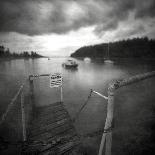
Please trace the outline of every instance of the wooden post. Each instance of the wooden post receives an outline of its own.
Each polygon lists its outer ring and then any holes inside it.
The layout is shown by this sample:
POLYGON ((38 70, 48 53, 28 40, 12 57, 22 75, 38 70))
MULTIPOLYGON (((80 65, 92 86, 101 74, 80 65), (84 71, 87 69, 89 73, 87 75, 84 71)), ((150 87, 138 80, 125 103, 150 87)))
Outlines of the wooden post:
POLYGON ((99 155, 102 155, 103 153, 103 149, 105 144, 106 150, 105 148, 106 152, 105 155, 111 155, 112 138, 111 135, 112 137, 111 128, 113 119, 114 103, 114 88, 112 87, 111 86, 108 90, 108 98, 107 113, 106 121, 105 123, 104 132, 102 136, 100 147, 99 151, 99 155))
POLYGON ((29 81, 30 93, 30 104, 32 105, 30 105, 32 109, 31 110, 33 116, 34 113, 33 112, 35 104, 34 106, 34 87, 33 80, 33 76, 30 75, 29 77, 29 81))
POLYGON ((24 103, 24 96, 23 91, 22 89, 21 96, 21 106, 22 120, 22 129, 23 137, 23 141, 26 141, 26 131, 25 120, 25 116, 24 103))
POLYGON ((102 155, 103 150, 106 138, 106 133, 103 133, 101 141, 98 155, 102 155))
POLYGON ((111 155, 112 139, 112 125, 114 109, 114 94, 115 90, 123 86, 124 86, 147 79, 147 78, 151 78, 151 77, 155 76, 155 71, 154 71, 146 73, 142 74, 141 74, 131 77, 127 79, 120 80, 116 80, 114 83, 110 84, 109 88, 108 89, 108 100, 107 111, 107 115, 104 129, 104 133, 103 133, 101 141, 99 150, 99 154, 97 155, 103 155, 103 150, 104 146, 106 147, 105 150, 105 155, 111 155))
POLYGON ((61 84, 60 88, 61 98, 60 97, 62 103, 63 101, 63 89, 61 84))

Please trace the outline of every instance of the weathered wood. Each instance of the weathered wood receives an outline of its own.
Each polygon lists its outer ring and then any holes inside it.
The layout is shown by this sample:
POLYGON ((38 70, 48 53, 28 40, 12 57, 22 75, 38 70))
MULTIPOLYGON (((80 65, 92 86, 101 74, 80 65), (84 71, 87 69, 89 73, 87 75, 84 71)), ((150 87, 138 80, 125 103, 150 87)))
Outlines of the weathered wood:
POLYGON ((62 113, 66 113, 67 114, 66 110, 61 107, 62 108, 58 108, 54 110, 49 111, 47 109, 47 112, 43 112, 38 114, 37 112, 36 114, 36 118, 37 116, 40 117, 45 117, 49 115, 49 114, 52 115, 53 114, 54 116, 56 112, 56 114, 58 114, 62 113), (52 111, 52 113, 50 112, 52 111))
POLYGON ((60 86, 60 93, 61 97, 60 95, 60 101, 63 102, 63 88, 64 87, 60 86))
POLYGON ((114 94, 115 90, 116 90, 121 87, 124 86, 135 83, 136 82, 140 82, 138 81, 144 80, 148 78, 154 77, 155 75, 155 71, 151 71, 153 72, 150 72, 133 76, 127 79, 119 80, 116 81, 111 84, 110 85, 108 89, 108 100, 107 111, 107 115, 105 124, 104 131, 101 141, 99 152, 99 155, 105 154, 103 152, 104 144, 106 147, 105 151, 106 149, 105 155, 111 155, 112 138, 112 129, 111 131, 113 118, 114 108, 114 94))
POLYGON ((36 114, 35 118, 36 117, 35 119, 34 117, 34 122, 45 120, 47 120, 45 119, 51 117, 52 118, 56 118, 61 115, 66 115, 67 118, 68 114, 63 108, 62 110, 60 110, 56 112, 52 111, 54 112, 48 113, 43 113, 39 115, 40 114, 36 114))
POLYGON ((62 120, 58 122, 56 122, 46 126, 43 125, 45 124, 40 125, 40 128, 36 129, 31 131, 31 134, 34 135, 40 134, 45 132, 49 132, 48 131, 53 129, 56 128, 57 128, 65 124, 69 124, 69 121, 67 119, 63 119, 65 120, 62 120))
POLYGON ((63 103, 54 103, 56 104, 52 104, 49 106, 36 108, 36 114, 34 120, 31 125, 31 131, 29 135, 29 138, 30 142, 37 142, 36 143, 36 145, 33 145, 33 143, 30 143, 30 144, 27 149, 27 152, 31 153, 34 152, 40 152, 37 154, 61 154, 72 149, 79 144, 79 137, 78 137, 69 115, 62 104, 63 103), (45 145, 43 145, 43 141, 45 145))
POLYGON ((62 103, 58 102, 54 103, 53 103, 49 105, 38 107, 36 109, 37 112, 43 112, 49 109, 49 110, 53 110, 53 109, 58 107, 59 106, 63 107, 62 103))
POLYGON ((68 131, 73 129, 73 127, 71 127, 71 126, 67 124, 68 125, 60 126, 62 127, 56 130, 52 130, 48 132, 43 133, 39 135, 33 136, 31 134, 30 140, 35 140, 33 139, 38 140, 46 140, 52 137, 59 136, 68 132, 68 131))
POLYGON ((23 141, 26 141, 26 129, 25 116, 24 102, 24 95, 22 90, 21 95, 21 106, 22 120, 22 127, 23 133, 22 131, 23 135, 23 141))
POLYGON ((48 125, 55 122, 55 121, 59 121, 66 118, 66 115, 64 114, 61 115, 58 115, 58 117, 54 119, 51 119, 51 117, 45 118, 45 121, 44 119, 40 120, 42 121, 38 120, 34 123, 33 122, 33 127, 35 127, 31 129, 35 129, 40 127, 40 123, 41 124, 45 123, 43 124, 48 125))

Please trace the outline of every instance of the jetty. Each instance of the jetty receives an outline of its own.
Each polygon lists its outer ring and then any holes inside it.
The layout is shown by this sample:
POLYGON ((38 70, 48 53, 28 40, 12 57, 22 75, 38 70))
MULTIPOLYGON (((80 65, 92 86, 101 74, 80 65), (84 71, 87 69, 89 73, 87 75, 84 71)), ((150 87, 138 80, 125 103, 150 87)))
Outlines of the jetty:
MULTIPOLYGON (((5 136, 0 138, 0 154, 5 154, 9 153, 5 150, 9 149, 9 146, 18 146, 18 150, 17 149, 16 154, 29 155, 62 155, 60 154, 69 155, 84 155, 80 152, 80 148, 82 145, 81 138, 76 131, 74 126, 74 122, 71 118, 68 112, 63 103, 62 82, 62 78, 60 74, 56 74, 52 75, 48 74, 42 74, 40 75, 30 75, 28 80, 29 82, 29 102, 25 102, 24 88, 24 84, 20 86, 20 88, 12 99, 6 110, 2 116, 0 122, 0 126, 4 126, 9 125, 9 128, 13 129, 14 131, 18 129, 17 134, 21 130, 21 135, 15 137, 13 134, 9 134, 14 137, 15 142, 7 141, 5 136), (50 77, 50 87, 60 87, 60 102, 52 103, 48 105, 40 107, 36 107, 34 103, 35 102, 34 91, 34 79, 41 77, 50 77), (21 124, 21 128, 16 125, 14 123, 21 124), (10 119, 10 125, 6 123, 10 119), (14 119, 16 115, 18 119, 14 119), (9 115, 10 113, 15 115, 9 115), (21 119, 21 121, 17 120, 21 119)), ((109 84, 108 93, 108 97, 105 96, 97 91, 91 90, 87 100, 80 109, 77 113, 75 118, 77 118, 86 105, 93 92, 108 101, 107 104, 107 114, 104 128, 100 143, 98 155, 111 155, 112 141, 112 132, 114 128, 113 122, 114 112, 114 99, 115 91, 120 88, 155 76, 155 71, 146 73, 140 74, 124 79, 114 81, 109 84)), ((17 147, 13 147, 13 149, 17 148, 17 147)))
POLYGON ((31 153, 52 154, 62 154, 66 152, 71 151, 80 143, 79 138, 75 129, 73 125, 70 117, 68 113, 61 102, 56 102, 58 103, 52 103, 51 105, 43 107, 36 108, 36 113, 32 123, 30 127, 30 132, 28 136, 29 145, 26 146, 23 150, 23 152, 27 154, 31 153))
MULTIPOLYGON (((1 125, 6 120, 7 116, 10 111, 14 106, 16 104, 15 101, 20 97, 21 110, 22 136, 21 145, 19 154, 26 154, 24 155, 34 154, 49 155, 47 154, 54 155, 59 155, 67 153, 68 154, 73 154, 80 144, 80 138, 77 133, 74 126, 70 116, 64 105, 62 101, 54 103, 51 102, 49 105, 39 107, 35 106, 34 101, 35 103, 34 90, 34 84, 33 80, 40 77, 50 76, 50 74, 43 74, 41 75, 30 75, 29 78, 29 91, 30 103, 25 103, 24 98, 24 85, 21 86, 9 105, 8 106, 7 111, 3 114, 2 119, 0 123, 1 125)), ((55 83, 52 81, 54 85, 56 85, 55 84, 59 86, 59 82, 55 83)), ((19 141, 16 141, 17 145, 19 144, 19 141)), ((58 74, 55 76, 59 78, 58 74)), ((62 94, 61 96, 61 101, 62 99, 62 94)))

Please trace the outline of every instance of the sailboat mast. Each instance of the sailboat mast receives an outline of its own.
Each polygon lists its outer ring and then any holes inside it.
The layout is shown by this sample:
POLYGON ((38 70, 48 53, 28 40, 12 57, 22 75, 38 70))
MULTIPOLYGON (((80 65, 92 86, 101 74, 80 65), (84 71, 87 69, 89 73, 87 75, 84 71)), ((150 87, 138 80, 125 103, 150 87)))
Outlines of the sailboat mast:
POLYGON ((109 41, 108 43, 108 59, 109 57, 109 41))

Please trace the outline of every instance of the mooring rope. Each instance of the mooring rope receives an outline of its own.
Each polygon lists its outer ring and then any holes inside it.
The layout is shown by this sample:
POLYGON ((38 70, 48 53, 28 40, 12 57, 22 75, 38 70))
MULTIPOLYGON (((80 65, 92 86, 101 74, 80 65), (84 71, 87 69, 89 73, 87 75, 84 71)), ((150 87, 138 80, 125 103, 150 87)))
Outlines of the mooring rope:
POLYGON ((79 116, 81 112, 87 104, 93 92, 94 93, 98 95, 107 100, 108 100, 108 97, 105 96, 98 92, 91 89, 90 94, 89 94, 87 99, 80 109, 77 113, 75 117, 74 117, 72 121, 75 122, 76 120, 79 116))
POLYGON ((79 115, 83 109, 87 104, 92 94, 93 90, 91 88, 90 94, 89 94, 87 99, 80 109, 79 110, 76 115, 73 119, 72 121, 75 122, 76 120, 79 116, 79 115))

